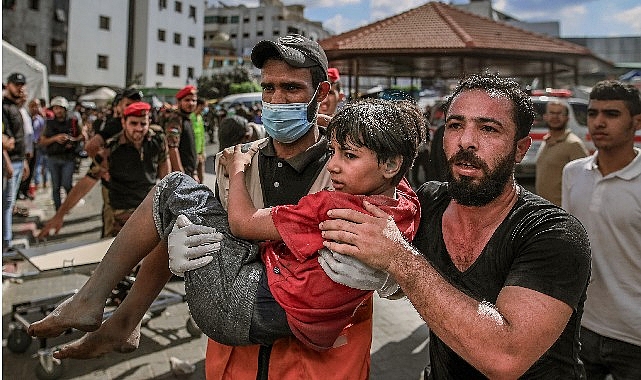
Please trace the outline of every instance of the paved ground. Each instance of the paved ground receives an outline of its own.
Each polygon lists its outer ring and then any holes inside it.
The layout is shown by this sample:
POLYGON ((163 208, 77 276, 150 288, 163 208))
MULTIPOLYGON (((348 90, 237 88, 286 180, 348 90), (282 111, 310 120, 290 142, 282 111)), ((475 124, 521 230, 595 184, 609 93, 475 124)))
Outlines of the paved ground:
MULTIPOLYGON (((84 361, 63 360, 61 379, 116 379, 120 380, 149 379, 172 379, 177 378, 204 379, 205 337, 192 337, 186 329, 186 322, 189 316, 186 303, 176 302, 143 328, 139 350, 129 354, 110 354, 98 359, 84 361), (169 361, 172 356, 197 366, 191 375, 176 377, 171 371, 169 361)), ((375 298, 374 313, 374 338, 372 344, 372 361, 371 378, 375 380, 420 379, 422 369, 427 361, 427 328, 407 300, 392 301, 375 298)), ((35 379, 36 368, 41 367, 36 355, 41 344, 49 348, 79 337, 77 332, 43 342, 33 340, 24 353, 13 353, 7 347, 7 339, 10 334, 9 326, 12 318, 12 305, 65 294, 78 288, 88 279, 85 274, 72 272, 49 277, 44 275, 18 281, 5 279, 2 288, 3 329, 2 374, 3 379, 35 379)), ((58 236, 50 238, 47 242, 30 242, 37 245, 49 244, 61 240, 97 240, 100 235, 100 208, 102 204, 99 184, 65 219, 65 225, 58 236)), ((46 220, 54 214, 49 192, 39 191, 34 201, 20 201, 21 205, 30 208, 31 217, 18 219, 14 225, 15 238, 28 238, 40 220, 46 220)), ((177 281, 168 283, 168 288, 178 292, 183 292, 182 282, 177 281)), ((42 313, 35 311, 22 316, 30 321, 41 319, 42 313)), ((208 153, 215 153, 215 146, 208 146, 208 153)), ((206 177, 206 182, 213 181, 214 175, 206 177)), ((21 265, 20 271, 28 269, 21 265)), ((82 167, 79 172, 85 173, 82 167)))
MULTIPOLYGON (((110 354, 98 359, 84 361, 64 359, 61 379, 129 379, 166 379, 175 378, 170 369, 169 358, 174 357, 196 365, 196 371, 185 379, 204 379, 204 360, 206 341, 205 337, 192 337, 186 329, 186 324, 189 314, 185 303, 177 303, 167 308, 159 317, 151 319, 143 330, 139 349, 131 354, 110 354)), ((389 301, 376 298, 375 304, 374 335, 372 346, 372 379, 388 380, 405 379, 412 380, 420 378, 420 372, 427 358, 427 330, 407 300, 389 301)), ((13 353, 5 346, 9 330, 8 325, 11 318, 11 305, 21 302, 32 302, 38 299, 59 295, 80 287, 87 276, 73 273, 53 278, 39 278, 19 283, 5 283, 3 287, 3 379, 34 379, 35 369, 39 364, 36 356, 40 342, 35 339, 24 353, 13 353)), ((46 347, 53 347, 80 337, 78 331, 67 335, 46 341, 46 347)), ((31 322, 43 316, 38 311, 24 316, 31 322)), ((180 292, 183 288, 181 282, 172 282, 167 286, 180 292)))

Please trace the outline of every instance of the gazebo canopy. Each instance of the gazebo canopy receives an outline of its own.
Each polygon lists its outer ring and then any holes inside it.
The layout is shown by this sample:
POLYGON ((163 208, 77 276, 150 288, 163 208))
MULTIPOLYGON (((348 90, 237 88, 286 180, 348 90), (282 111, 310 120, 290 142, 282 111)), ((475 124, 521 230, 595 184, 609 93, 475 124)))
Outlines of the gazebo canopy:
POLYGON ((320 41, 332 66, 337 67, 342 74, 356 78, 355 86, 358 91, 358 76, 428 78, 459 78, 469 73, 478 72, 486 69, 504 76, 527 78, 539 77, 544 86, 556 86, 557 78, 564 76, 577 85, 579 75, 606 71, 612 68, 612 64, 595 56, 588 48, 559 39, 538 34, 468 12, 454 6, 438 2, 430 2, 400 14, 320 41))

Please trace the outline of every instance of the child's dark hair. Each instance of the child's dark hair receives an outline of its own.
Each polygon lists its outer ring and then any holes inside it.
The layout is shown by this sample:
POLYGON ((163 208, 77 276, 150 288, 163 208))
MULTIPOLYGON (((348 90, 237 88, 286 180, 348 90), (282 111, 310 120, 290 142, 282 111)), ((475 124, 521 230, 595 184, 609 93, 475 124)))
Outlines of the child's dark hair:
POLYGON ((359 147, 365 147, 375 152, 379 165, 397 156, 401 156, 403 161, 399 173, 392 179, 392 183, 395 187, 411 167, 418 152, 419 145, 425 140, 426 132, 425 120, 420 110, 412 101, 392 101, 368 98, 347 103, 340 110, 331 120, 327 129, 327 138, 333 138, 342 146, 349 144, 359 147))

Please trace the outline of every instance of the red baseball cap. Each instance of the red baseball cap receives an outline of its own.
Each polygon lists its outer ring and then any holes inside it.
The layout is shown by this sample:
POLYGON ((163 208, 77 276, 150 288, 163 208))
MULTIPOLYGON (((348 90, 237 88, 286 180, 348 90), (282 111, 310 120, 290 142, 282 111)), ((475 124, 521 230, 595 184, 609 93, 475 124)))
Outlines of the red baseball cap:
POLYGON ((175 96, 177 100, 180 100, 185 97, 191 94, 195 95, 197 94, 197 90, 195 86, 191 85, 187 85, 179 91, 177 92, 175 96))
POLYGON ((144 116, 150 111, 151 107, 148 103, 144 102, 134 102, 125 108, 124 113, 124 117, 131 116, 144 116))

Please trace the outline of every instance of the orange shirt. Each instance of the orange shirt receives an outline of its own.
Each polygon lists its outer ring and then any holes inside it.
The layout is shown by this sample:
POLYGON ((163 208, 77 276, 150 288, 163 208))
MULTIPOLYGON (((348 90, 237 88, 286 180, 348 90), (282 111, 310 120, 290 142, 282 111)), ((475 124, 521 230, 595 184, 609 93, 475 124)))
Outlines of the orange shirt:
MULTIPOLYGON (((356 311, 352 319, 352 323, 345 328, 335 343, 335 347, 323 352, 319 352, 308 348, 294 337, 280 339, 273 344, 268 372, 270 380, 298 380, 303 379, 310 380, 341 379, 355 380, 368 379, 370 367, 370 352, 372 337, 372 318, 373 304, 371 296, 356 311)), ((209 339, 207 347, 205 367, 207 380, 256 380, 259 345, 233 347, 221 344, 209 339)))

